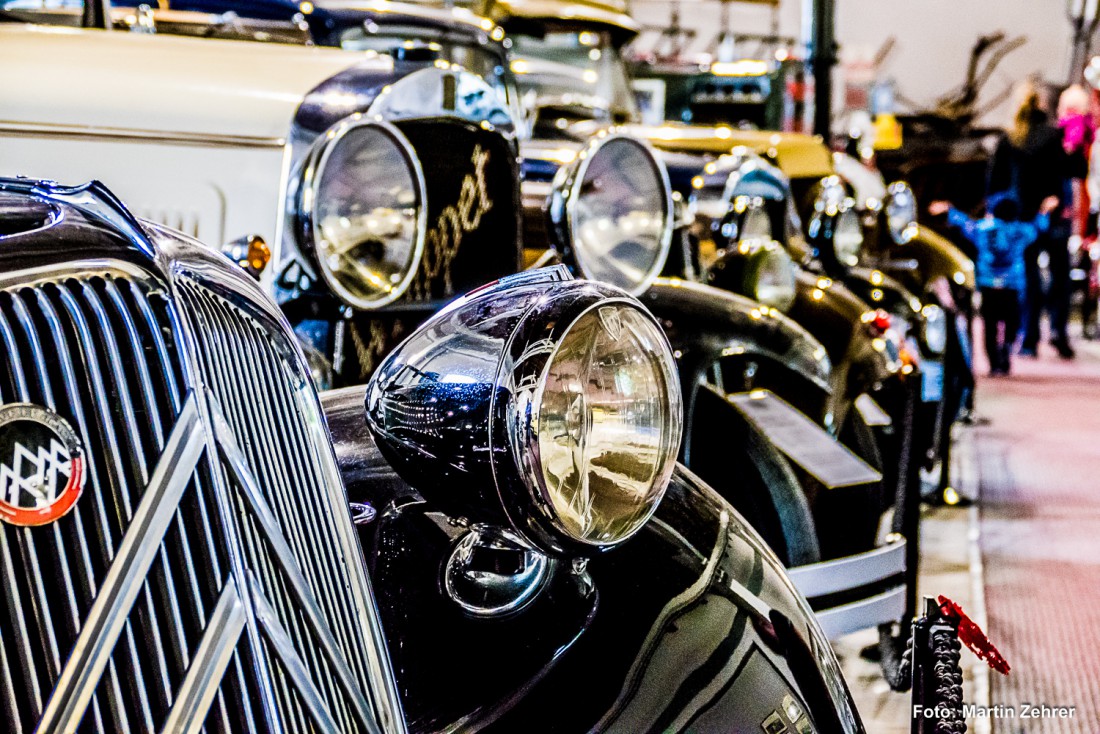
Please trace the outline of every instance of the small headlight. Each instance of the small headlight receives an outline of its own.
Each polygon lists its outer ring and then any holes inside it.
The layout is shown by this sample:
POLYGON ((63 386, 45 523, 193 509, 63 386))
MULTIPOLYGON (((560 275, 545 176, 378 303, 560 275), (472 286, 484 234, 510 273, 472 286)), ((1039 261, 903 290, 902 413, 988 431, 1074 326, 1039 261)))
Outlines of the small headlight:
POLYGON ((833 232, 833 246, 836 259, 840 264, 850 267, 857 265, 863 244, 863 229, 859 216, 854 208, 850 207, 839 212, 836 219, 833 232))
POLYGON ((917 220, 917 204, 915 196, 909 186, 904 182, 899 181, 891 184, 888 189, 885 211, 889 230, 892 237, 897 244, 905 244, 911 241, 916 235, 918 227, 917 220))
POLYGON ((682 431, 682 402, 672 350, 655 319, 637 302, 618 289, 590 281, 571 281, 563 268, 549 268, 502 280, 498 285, 470 294, 431 319, 383 362, 367 389, 367 422, 390 463, 426 496, 477 523, 507 524, 531 544, 546 551, 586 553, 618 544, 639 530, 657 507, 673 471, 682 431))
POLYGON ((666 171, 646 145, 637 139, 620 135, 610 135, 595 140, 572 166, 562 168, 555 183, 549 214, 556 228, 563 231, 563 247, 584 277, 614 285, 634 295, 644 292, 663 269, 668 255, 673 230, 672 199, 666 171))
POLYGON ((746 277, 746 290, 756 300, 765 305, 784 312, 792 306, 797 295, 795 266, 790 256, 782 246, 775 242, 770 242, 759 250, 753 257, 748 266, 746 277))
POLYGON ((298 199, 299 231, 309 244, 323 278, 341 300, 357 309, 375 309, 393 302, 407 290, 423 258, 426 227, 425 184, 417 157, 405 136, 389 123, 354 118, 341 122, 320 137, 306 160, 298 199))
POLYGON ((922 325, 922 335, 925 347, 931 354, 940 355, 945 353, 948 335, 946 314, 940 306, 935 304, 927 304, 920 310, 923 318, 922 325))

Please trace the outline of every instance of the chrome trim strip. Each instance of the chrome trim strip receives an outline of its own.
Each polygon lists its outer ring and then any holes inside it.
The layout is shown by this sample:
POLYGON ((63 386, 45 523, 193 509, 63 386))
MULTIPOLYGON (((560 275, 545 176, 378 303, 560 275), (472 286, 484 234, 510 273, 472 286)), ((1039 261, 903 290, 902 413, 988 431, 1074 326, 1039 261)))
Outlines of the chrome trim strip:
POLYGON ((907 541, 903 539, 870 551, 834 560, 800 566, 789 570, 789 576, 801 594, 810 598, 857 588, 904 572, 907 541))
POLYGON ((353 676, 299 568, 294 555, 273 514, 258 487, 236 442, 229 426, 216 403, 212 401, 210 405, 215 439, 244 499, 268 542, 278 565, 288 582, 288 589, 298 603, 311 630, 320 643, 321 651, 334 670, 335 676, 352 703, 359 722, 372 734, 379 734, 380 727, 371 714, 369 705, 353 676))
POLYGON ((876 627, 881 624, 898 621, 905 613, 905 586, 899 586, 881 594, 862 600, 830 609, 817 612, 818 621, 827 638, 831 640, 853 632, 876 627))
POLYGON ((287 677, 295 689, 317 728, 326 734, 338 734, 339 730, 325 706, 321 695, 310 678, 310 674, 305 664, 294 650, 294 646, 287 633, 280 624, 276 613, 262 593, 259 583, 254 578, 250 578, 249 587, 255 615, 263 632, 276 656, 282 664, 287 677))
POLYGON ((276 137, 248 136, 123 128, 64 125, 45 123, 32 123, 4 120, 0 120, 0 134, 23 137, 45 137, 77 140, 85 142, 92 138, 113 142, 151 142, 187 146, 218 147, 283 148, 287 139, 276 137))
POLYGON ((133 606, 144 587, 144 580, 161 547, 161 542, 201 456, 206 441, 193 394, 184 406, 161 459, 157 464, 141 502, 136 510, 113 563, 93 604, 45 709, 37 731, 43 733, 76 731, 133 606))
POLYGON ((211 618, 206 625, 202 639, 170 711, 161 730, 162 734, 196 734, 201 731, 225 673, 233 657, 236 646, 244 630, 246 619, 245 610, 234 580, 231 575, 227 580, 211 618))

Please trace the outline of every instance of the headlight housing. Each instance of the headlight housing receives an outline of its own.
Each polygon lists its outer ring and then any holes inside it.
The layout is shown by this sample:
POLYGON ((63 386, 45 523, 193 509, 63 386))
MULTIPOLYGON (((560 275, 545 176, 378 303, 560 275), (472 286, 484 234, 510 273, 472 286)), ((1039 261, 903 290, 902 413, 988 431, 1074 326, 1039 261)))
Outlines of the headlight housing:
POLYGON ((549 208, 552 230, 557 234, 555 243, 584 277, 614 285, 635 296, 644 292, 660 274, 667 259, 673 231, 672 197, 666 170, 646 144, 626 135, 612 134, 598 137, 581 153, 573 164, 559 169, 553 188, 549 208))
POLYGON ((404 135, 390 123, 364 120, 357 114, 337 124, 319 138, 305 159, 297 204, 299 233, 325 282, 344 303, 359 309, 375 309, 389 304, 402 296, 410 285, 423 259, 426 228, 425 183, 418 158, 404 135))
POLYGON ((921 309, 922 321, 922 340, 926 349, 933 355, 943 355, 946 349, 948 334, 947 318, 943 308, 936 304, 927 304, 921 309))
POLYGON ((885 212, 888 228, 893 239, 898 244, 905 244, 911 241, 916 235, 918 226, 917 221, 917 201, 910 187, 904 181, 893 182, 888 188, 885 212))
POLYGON ((409 482, 441 504, 477 523, 506 524, 532 545, 547 552, 587 554, 619 544, 639 530, 657 507, 673 471, 682 431, 682 402, 672 351, 653 316, 619 289, 588 281, 572 281, 563 268, 548 268, 503 279, 499 284, 470 294, 435 316, 383 362, 367 389, 367 421, 386 457, 409 482))
POLYGON ((722 222, 719 240, 727 246, 731 246, 741 242, 769 242, 775 239, 771 218, 763 198, 758 196, 739 195, 733 198, 728 212, 722 222))

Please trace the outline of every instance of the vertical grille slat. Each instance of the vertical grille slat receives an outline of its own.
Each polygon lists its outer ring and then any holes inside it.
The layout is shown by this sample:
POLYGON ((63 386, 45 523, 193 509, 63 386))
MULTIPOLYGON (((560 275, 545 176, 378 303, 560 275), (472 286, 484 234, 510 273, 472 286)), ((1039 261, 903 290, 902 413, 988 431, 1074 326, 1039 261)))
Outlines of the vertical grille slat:
MULTIPOLYGON (((120 440, 112 411, 116 403, 110 398, 101 369, 101 351, 94 338, 85 314, 70 287, 59 287, 58 294, 85 355, 90 385, 94 394, 93 408, 103 440, 99 447, 109 458, 105 463, 108 477, 112 480, 114 498, 120 502, 123 515, 117 519, 121 527, 133 517, 135 488, 131 484, 131 478, 123 473, 127 470, 134 472, 133 460, 124 461, 119 448, 124 445, 120 440)), ((146 679, 132 624, 129 620, 124 633, 127 655, 120 660, 116 650, 116 663, 121 662, 129 669, 121 677, 130 683, 130 689, 135 695, 123 697, 129 702, 127 716, 140 718, 144 731, 153 731, 154 725, 146 685, 146 679)), ((155 620, 147 587, 142 594, 150 621, 155 620)), ((116 549, 111 548, 112 560, 116 549)), ((159 638, 156 642, 159 649, 159 638)))
MULTIPOLYGON (((61 414, 72 416, 74 425, 81 436, 91 436, 82 396, 78 375, 84 372, 83 360, 78 352, 72 352, 58 311, 45 291, 37 290, 37 309, 45 319, 47 331, 51 335, 64 389, 56 395, 55 408, 60 409, 65 401, 61 414)), ((80 538, 87 539, 86 525, 91 524, 92 536, 99 545, 94 551, 86 548, 90 560, 99 563, 100 570, 105 568, 114 551, 107 499, 94 492, 92 496, 78 503, 72 513, 80 538)), ((114 727, 121 732, 129 729, 129 722, 123 707, 123 694, 117 667, 112 660, 108 667, 108 688, 106 693, 114 727)), ((87 609, 98 590, 96 570, 90 567, 87 582, 87 609)), ((85 457, 88 467, 89 476, 98 476, 98 453, 88 450, 85 457)), ((96 715, 99 719, 99 704, 97 696, 96 715)))
MULTIPOLYGON (((55 628, 38 557, 34 533, 28 528, 12 530, 14 544, 20 557, 25 579, 31 590, 32 616, 39 631, 39 638, 47 673, 51 680, 56 679, 61 663, 55 628)), ((30 390, 23 369, 24 359, 6 315, 0 312, 0 334, 11 361, 10 367, 15 377, 15 399, 20 402, 28 402, 30 390)), ((6 542, 2 552, 10 559, 10 547, 6 542)), ((13 573, 8 579, 8 583, 15 584, 16 578, 13 573)), ((5 535, 8 529, 4 527, 5 535)))
MULTIPOLYGON (((315 646, 311 643, 296 614, 289 604, 289 598, 276 571, 263 547, 262 535, 256 531, 255 525, 248 517, 248 509, 238 497, 236 506, 242 518, 241 526, 242 534, 251 552, 257 560, 264 588, 277 599, 277 610, 284 625, 317 669, 322 669, 315 646)), ((220 323, 223 328, 205 332, 199 337, 206 341, 209 349, 226 358, 210 364, 211 373, 218 375, 220 380, 227 381, 235 374, 251 377, 250 364, 247 359, 242 363, 236 350, 222 338, 223 334, 230 333, 231 328, 218 318, 211 305, 199 302, 193 304, 197 313, 202 313, 214 323, 220 323)), ((232 413, 256 428, 267 426, 272 419, 268 416, 257 416, 252 409, 255 404, 263 405, 263 401, 240 401, 236 394, 227 395, 227 403, 238 409, 232 413)), ((250 445, 254 459, 263 454, 271 455, 284 450, 266 441, 266 437, 261 431, 260 440, 250 445)), ((266 384, 248 378, 245 383, 253 385, 262 390, 266 384)), ((231 427, 239 434, 244 427, 237 419, 231 427)), ((284 482, 286 478, 279 464, 280 477, 284 482)))
MULTIPOLYGON (((31 350, 37 379, 37 396, 28 394, 21 397, 27 401, 40 403, 53 410, 57 408, 54 392, 42 345, 37 335, 37 331, 30 311, 20 296, 12 296, 11 304, 22 331, 22 335, 31 350)), ((84 598, 78 599, 73 579, 74 574, 70 569, 69 552, 63 539, 60 526, 55 524, 51 527, 54 543, 56 568, 60 574, 68 604, 67 609, 71 625, 68 636, 75 637, 81 626, 81 608, 89 604, 91 600, 86 583, 82 589, 84 598)), ((92 577, 92 567, 91 556, 82 525, 79 521, 74 521, 76 544, 74 556, 79 559, 81 568, 75 574, 78 580, 83 576, 85 580, 92 577)), ((93 721, 102 728, 102 714, 97 700, 93 705, 93 721)))
POLYGON ((75 266, 0 290, 0 403, 29 402, 57 413, 84 444, 87 480, 83 494, 66 517, 33 529, 0 524, 0 572, 10 580, 0 591, 0 729, 29 734, 39 726, 84 732, 152 734, 181 721, 210 734, 242 734, 274 728, 288 732, 378 732, 374 716, 391 705, 372 697, 379 653, 369 648, 377 623, 361 602, 369 598, 332 457, 320 427, 316 399, 286 331, 246 297, 187 274, 166 283, 134 264, 99 262, 84 269, 75 266), (219 630, 221 601, 238 593, 250 597, 235 609, 255 611, 257 594, 263 599, 266 624, 246 611, 239 639, 219 630))

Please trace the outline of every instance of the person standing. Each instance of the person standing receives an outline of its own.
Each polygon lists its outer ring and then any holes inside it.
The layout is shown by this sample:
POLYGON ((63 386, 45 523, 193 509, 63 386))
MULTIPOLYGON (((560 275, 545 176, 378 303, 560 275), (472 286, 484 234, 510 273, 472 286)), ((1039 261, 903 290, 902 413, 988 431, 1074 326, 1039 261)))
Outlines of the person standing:
POLYGON ((1002 193, 988 199, 985 218, 975 220, 944 201, 933 202, 929 207, 930 214, 937 215, 947 212, 949 224, 959 228, 976 249, 976 281, 980 291, 985 347, 992 375, 1006 375, 1010 374, 1011 354, 1019 326, 1020 295, 1027 285, 1024 258, 1025 252, 1049 227, 1049 214, 1059 206, 1058 197, 1050 196, 1042 202, 1035 217, 1029 221, 1020 221, 1021 204, 1011 193, 1002 193))
POLYGON ((1075 355, 1069 341, 1067 328, 1070 292, 1070 272, 1068 246, 1070 223, 1067 215, 1072 199, 1072 178, 1083 177, 1085 162, 1066 151, 1061 130, 1051 124, 1045 96, 1033 82, 1026 82, 1017 92, 1018 102, 1005 136, 999 143, 991 159, 988 174, 987 198, 1008 194, 1019 203, 1021 220, 1030 221, 1038 215, 1041 202, 1053 196, 1059 204, 1051 214, 1049 227, 1024 253, 1025 286, 1023 336, 1020 355, 1036 356, 1040 337, 1041 314, 1045 305, 1049 313, 1051 343, 1062 358, 1072 359, 1075 355), (1039 260, 1042 251, 1048 253, 1051 282, 1048 295, 1044 298, 1039 260))

